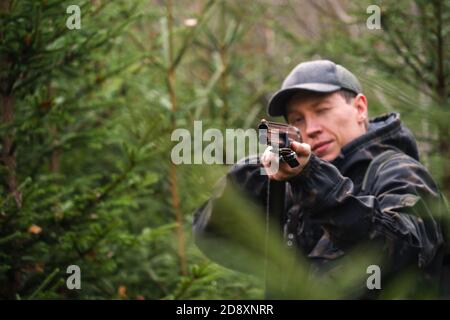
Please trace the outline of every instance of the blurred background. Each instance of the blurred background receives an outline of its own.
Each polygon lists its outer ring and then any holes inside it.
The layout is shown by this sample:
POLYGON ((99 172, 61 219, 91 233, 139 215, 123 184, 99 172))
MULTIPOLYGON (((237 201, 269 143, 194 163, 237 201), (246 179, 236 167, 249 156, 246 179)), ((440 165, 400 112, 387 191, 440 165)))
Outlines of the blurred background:
MULTIPOLYGON (((203 129, 254 128, 265 115, 266 104, 289 71, 300 62, 313 59, 330 59, 345 66, 357 75, 368 98, 370 117, 396 110, 418 140, 422 160, 448 197, 450 193, 450 107, 449 103, 450 85, 450 2, 442 0, 387 1, 303 0, 214 1, 156 0, 108 1, 0 0, 0 92, 1 96, 0 149, 0 299, 263 299, 264 285, 259 279, 218 266, 201 254, 192 241, 192 214, 209 196, 214 182, 228 170, 226 165, 173 165, 170 158, 172 131, 178 127, 192 131, 194 120, 203 120, 203 129), (78 265, 81 269, 81 290, 69 290, 66 285, 68 265, 78 265), (374 13, 366 10, 371 4, 381 8, 380 29, 368 29, 367 19, 374 13), (66 25, 73 14, 66 11, 70 5, 78 5, 81 13, 80 29, 71 29, 66 25)), ((395 291, 391 297, 403 297, 395 291)))

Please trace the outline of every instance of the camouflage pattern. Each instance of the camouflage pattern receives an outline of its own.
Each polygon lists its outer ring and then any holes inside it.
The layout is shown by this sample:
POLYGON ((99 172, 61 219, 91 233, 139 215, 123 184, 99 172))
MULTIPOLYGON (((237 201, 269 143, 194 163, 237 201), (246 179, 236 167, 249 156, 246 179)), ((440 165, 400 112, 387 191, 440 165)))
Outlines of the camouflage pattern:
MULTIPOLYGON (((411 265, 423 271, 427 278, 438 278, 444 250, 444 239, 441 221, 442 210, 438 209, 441 198, 438 188, 427 170, 420 162, 416 143, 410 131, 402 125, 398 114, 392 113, 375 118, 370 121, 367 133, 354 140, 343 148, 340 155, 332 162, 323 161, 314 155, 300 174, 286 183, 286 214, 283 220, 283 231, 286 242, 292 246, 292 239, 300 254, 308 258, 313 265, 319 267, 330 261, 337 261, 355 246, 363 242, 374 243, 378 245, 389 267, 388 272, 397 272, 411 265), (390 155, 379 163, 372 163, 370 175, 365 173, 374 158, 390 150, 390 155)), ((194 233, 198 246, 211 258, 225 265, 224 256, 216 253, 221 248, 206 246, 207 241, 215 236, 211 223, 214 219, 219 219, 217 206, 226 186, 222 185, 221 190, 194 214, 194 233)), ((243 160, 231 168, 224 183, 234 182, 252 199, 263 207, 265 206, 267 188, 267 177, 260 174, 260 167, 243 160)), ((231 225, 233 221, 220 221, 231 225)))

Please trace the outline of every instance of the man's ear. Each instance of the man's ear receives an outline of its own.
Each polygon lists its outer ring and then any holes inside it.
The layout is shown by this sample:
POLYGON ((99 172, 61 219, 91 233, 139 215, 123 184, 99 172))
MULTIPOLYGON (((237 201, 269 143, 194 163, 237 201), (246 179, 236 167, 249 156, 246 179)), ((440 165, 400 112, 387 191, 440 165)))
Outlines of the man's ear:
POLYGON ((366 123, 368 115, 368 105, 366 97, 362 94, 358 94, 354 99, 354 105, 357 110, 358 114, 358 122, 362 123, 366 123))

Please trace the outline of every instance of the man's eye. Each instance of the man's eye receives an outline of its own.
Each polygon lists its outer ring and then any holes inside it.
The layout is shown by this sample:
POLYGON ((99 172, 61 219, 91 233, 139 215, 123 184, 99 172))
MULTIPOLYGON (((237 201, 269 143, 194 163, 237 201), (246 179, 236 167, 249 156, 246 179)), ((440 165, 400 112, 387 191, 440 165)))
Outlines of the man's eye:
POLYGON ((296 118, 296 120, 295 118, 293 122, 295 123, 299 123, 303 122, 304 119, 302 118, 296 118))
POLYGON ((322 108, 317 111, 319 113, 323 113, 329 110, 329 108, 322 108))

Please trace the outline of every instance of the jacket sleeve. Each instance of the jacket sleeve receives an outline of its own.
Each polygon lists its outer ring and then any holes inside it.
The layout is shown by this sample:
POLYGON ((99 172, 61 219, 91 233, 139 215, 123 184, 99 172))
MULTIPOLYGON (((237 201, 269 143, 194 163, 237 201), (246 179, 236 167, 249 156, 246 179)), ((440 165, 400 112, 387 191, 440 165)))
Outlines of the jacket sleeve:
POLYGON ((369 177, 370 181, 368 192, 363 195, 355 195, 353 181, 341 175, 337 168, 330 163, 322 160, 313 155, 307 165, 301 173, 290 181, 294 196, 310 214, 312 218, 322 225, 329 233, 332 241, 344 250, 355 244, 365 240, 374 241, 380 240, 388 247, 393 264, 405 264, 415 261, 418 267, 424 267, 432 260, 443 242, 441 229, 437 215, 439 210, 434 210, 430 206, 430 199, 439 204, 440 196, 436 186, 426 169, 418 162, 403 153, 381 166, 374 177, 369 177))
POLYGON ((250 236, 249 229, 255 225, 254 219, 261 218, 261 214, 264 210, 267 185, 267 177, 261 174, 259 165, 254 158, 251 162, 248 158, 233 166, 226 176, 219 181, 211 198, 207 201, 194 213, 193 232, 195 242, 202 252, 212 260, 226 267, 237 270, 247 272, 254 271, 249 264, 248 259, 256 262, 264 249, 260 242, 256 243, 250 236))

